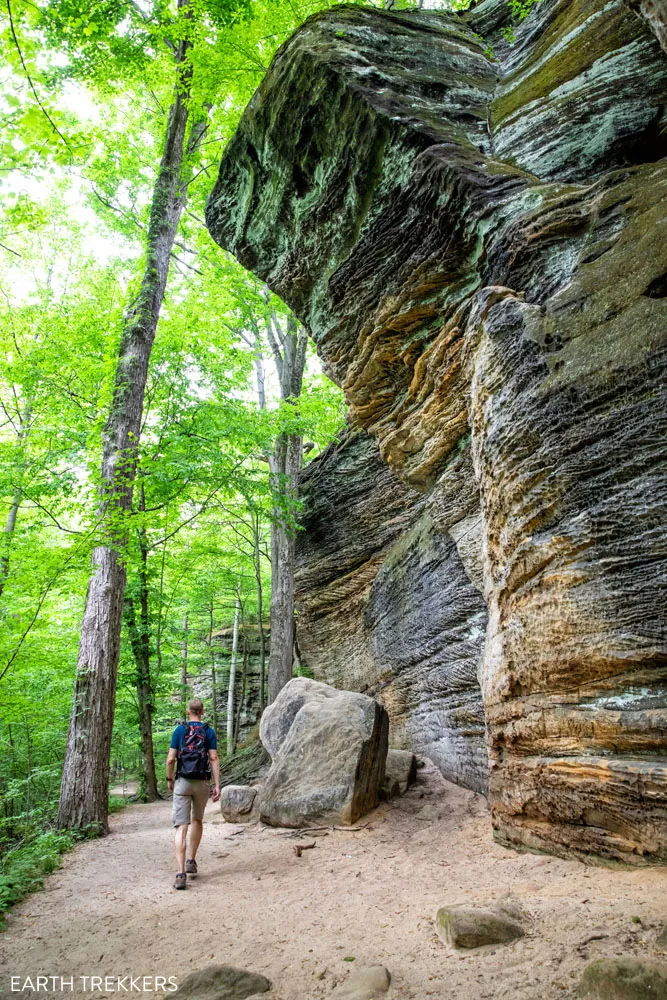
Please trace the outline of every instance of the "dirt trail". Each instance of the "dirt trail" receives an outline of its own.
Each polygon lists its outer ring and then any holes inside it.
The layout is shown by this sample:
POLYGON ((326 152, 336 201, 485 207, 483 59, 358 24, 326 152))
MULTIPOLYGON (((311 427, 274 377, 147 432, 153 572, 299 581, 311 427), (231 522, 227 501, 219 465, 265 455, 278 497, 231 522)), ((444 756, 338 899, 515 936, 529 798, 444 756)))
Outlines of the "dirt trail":
MULTIPOLYGON (((15 909, 0 940, 0 996, 35 997, 36 993, 10 991, 10 976, 109 976, 183 976, 212 962, 230 964, 265 974, 274 984, 266 1000, 320 1000, 348 975, 352 963, 386 965, 394 976, 388 1000, 438 998, 472 1000, 572 998, 587 959, 625 954, 667 959, 654 942, 667 916, 667 871, 663 869, 609 869, 506 850, 493 843, 485 799, 450 784, 430 769, 404 799, 383 806, 368 817, 370 825, 359 833, 335 832, 317 838, 317 846, 298 859, 286 831, 231 826, 223 822, 217 807, 209 802, 199 860, 201 874, 184 893, 171 890, 173 872, 169 803, 131 806, 113 818, 110 837, 82 844, 48 880, 46 888, 15 909), (485 953, 451 953, 435 936, 432 919, 438 905, 457 902, 486 903, 509 893, 518 898, 530 916, 530 933, 522 941, 485 953)), ((99 998, 130 994, 77 991, 75 995, 99 998)), ((41 991, 40 997, 72 995, 41 991)))

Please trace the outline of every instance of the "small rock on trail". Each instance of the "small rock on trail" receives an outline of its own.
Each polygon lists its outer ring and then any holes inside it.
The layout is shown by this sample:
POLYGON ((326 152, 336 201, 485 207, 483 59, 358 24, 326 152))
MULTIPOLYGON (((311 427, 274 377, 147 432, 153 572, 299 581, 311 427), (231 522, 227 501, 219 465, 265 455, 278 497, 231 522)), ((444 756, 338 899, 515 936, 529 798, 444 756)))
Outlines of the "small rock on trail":
POLYGON ((174 995, 184 1000, 245 1000, 271 990, 271 982, 262 975, 223 965, 213 965, 186 977, 174 995))
POLYGON ((613 959, 599 959, 592 962, 585 969, 577 995, 595 1000, 667 1000, 667 965, 644 961, 631 957, 621 957, 613 959))
POLYGON ((391 980, 390 972, 383 966, 373 966, 369 967, 362 967, 353 971, 349 978, 335 989, 331 997, 337 1000, 376 1000, 388 991, 391 980))
POLYGON ((222 815, 226 822, 233 823, 247 823, 256 821, 259 816, 258 789, 254 787, 245 785, 227 785, 221 790, 220 805, 222 815))
POLYGON ((387 755, 385 773, 385 779, 383 787, 383 796, 387 799, 392 799, 406 793, 409 786, 415 782, 417 774, 417 758, 413 752, 389 748, 387 755))
POLYGON ((518 919, 518 912, 511 904, 505 905, 500 904, 488 909, 474 906, 462 905, 445 906, 439 909, 436 916, 436 929, 439 936, 446 944, 459 949, 473 949, 492 945, 505 944, 524 936, 525 931, 518 919))

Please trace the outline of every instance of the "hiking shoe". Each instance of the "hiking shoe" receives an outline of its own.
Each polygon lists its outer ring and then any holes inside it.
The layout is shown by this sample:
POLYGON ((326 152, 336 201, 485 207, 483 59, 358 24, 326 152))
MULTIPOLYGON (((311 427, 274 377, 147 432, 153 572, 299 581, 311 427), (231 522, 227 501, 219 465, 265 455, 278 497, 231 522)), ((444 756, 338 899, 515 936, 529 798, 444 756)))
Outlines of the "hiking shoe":
POLYGON ((197 865, 194 859, 186 860, 185 869, 186 873, 192 876, 196 876, 198 871, 197 865))
POLYGON ((174 889, 185 889, 187 885, 187 876, 185 872, 181 873, 178 873, 175 878, 174 885, 174 889))

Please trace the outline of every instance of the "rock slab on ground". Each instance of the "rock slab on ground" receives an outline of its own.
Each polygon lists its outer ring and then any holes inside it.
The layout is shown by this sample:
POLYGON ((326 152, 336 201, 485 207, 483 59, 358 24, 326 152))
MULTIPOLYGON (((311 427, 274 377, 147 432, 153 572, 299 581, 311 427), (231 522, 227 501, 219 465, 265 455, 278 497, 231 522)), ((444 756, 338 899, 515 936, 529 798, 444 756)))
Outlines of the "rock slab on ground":
POLYGON ((391 981, 391 975, 385 967, 379 966, 361 967, 354 970, 348 979, 334 990, 332 997, 336 1000, 376 1000, 388 991, 391 981))
POLYGON ((229 823, 246 823, 256 820, 259 815, 257 788, 251 786, 237 785, 227 785, 221 791, 220 806, 223 817, 229 823))
POLYGON ((621 957, 613 959, 601 959, 591 962, 585 970, 578 991, 580 997, 587 997, 593 1000, 667 1000, 667 966, 630 957, 621 957))
POLYGON ((525 931, 518 918, 518 911, 515 907, 498 905, 491 908, 484 908, 466 905, 454 905, 439 908, 436 917, 436 929, 439 936, 449 946, 459 949, 473 949, 492 945, 505 944, 524 936, 525 931))
POLYGON ((224 965, 213 965, 187 976, 180 985, 175 995, 184 1000, 248 1000, 252 997, 268 992, 271 988, 271 982, 263 975, 224 965))
POLYGON ((388 799, 392 799, 404 794, 412 783, 416 780, 417 770, 417 759, 413 752, 394 749, 388 749, 385 771, 385 780, 383 786, 383 796, 388 799))
POLYGON ((388 717, 385 709, 371 697, 348 691, 341 691, 307 678, 297 677, 289 682, 263 714, 259 735, 273 759, 261 796, 261 820, 272 826, 301 827, 320 822, 336 824, 352 824, 378 804, 385 773, 388 737, 388 717))

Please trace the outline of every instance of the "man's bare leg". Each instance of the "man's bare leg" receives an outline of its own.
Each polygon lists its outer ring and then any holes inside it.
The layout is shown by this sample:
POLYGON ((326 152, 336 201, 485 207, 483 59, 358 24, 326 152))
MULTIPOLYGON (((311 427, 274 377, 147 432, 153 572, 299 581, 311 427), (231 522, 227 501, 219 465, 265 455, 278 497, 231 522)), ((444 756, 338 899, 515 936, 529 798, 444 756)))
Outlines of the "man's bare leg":
MULTIPOLYGON (((177 864, 177 873, 185 873, 186 848, 188 828, 188 824, 177 827, 175 831, 174 848, 177 864)), ((199 836, 201 840, 201 830, 199 836)))
POLYGON ((192 860, 196 860, 196 854, 202 838, 203 830, 203 824, 201 820, 196 819, 192 819, 190 831, 190 850, 188 858, 192 860))

